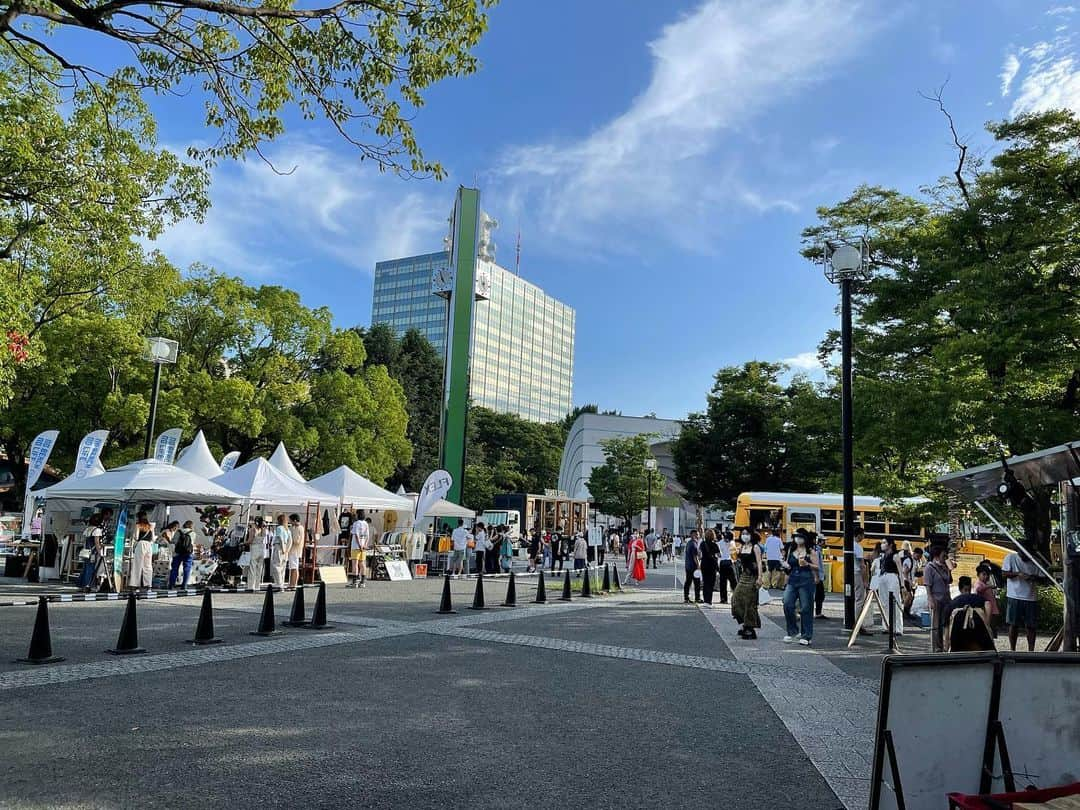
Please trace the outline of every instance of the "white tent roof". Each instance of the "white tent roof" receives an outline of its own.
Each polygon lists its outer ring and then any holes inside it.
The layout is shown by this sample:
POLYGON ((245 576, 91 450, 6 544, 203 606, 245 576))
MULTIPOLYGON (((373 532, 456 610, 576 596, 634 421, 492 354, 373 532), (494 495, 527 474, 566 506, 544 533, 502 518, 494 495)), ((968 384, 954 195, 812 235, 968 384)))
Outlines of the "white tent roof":
POLYGON ((396 495, 376 485, 347 466, 343 465, 334 470, 308 482, 309 486, 329 494, 340 503, 364 509, 393 510, 411 512, 414 507, 413 501, 406 497, 396 495))
POLYGON ((328 495, 304 483, 293 479, 270 464, 266 459, 259 457, 215 478, 214 483, 233 491, 241 498, 255 502, 276 505, 298 506, 308 503, 328 500, 328 495))
POLYGON ((141 500, 162 503, 224 504, 237 502, 241 499, 229 490, 196 474, 157 460, 150 459, 139 461, 80 479, 70 477, 44 490, 46 500, 97 501, 117 500, 122 502, 141 500))
MULTIPOLYGON (((448 517, 470 519, 475 519, 476 513, 468 508, 454 504, 444 499, 440 499, 430 506, 424 515, 419 516, 420 521, 433 517, 448 517)), ((409 493, 410 499, 415 502, 418 496, 416 493, 409 493)))
POLYGON ((269 464, 293 480, 305 483, 306 481, 296 468, 291 459, 283 443, 279 442, 274 452, 269 459, 269 464))
POLYGON ((181 452, 175 466, 209 479, 213 479, 222 474, 221 467, 213 457, 206 442, 203 431, 199 430, 190 445, 181 452))

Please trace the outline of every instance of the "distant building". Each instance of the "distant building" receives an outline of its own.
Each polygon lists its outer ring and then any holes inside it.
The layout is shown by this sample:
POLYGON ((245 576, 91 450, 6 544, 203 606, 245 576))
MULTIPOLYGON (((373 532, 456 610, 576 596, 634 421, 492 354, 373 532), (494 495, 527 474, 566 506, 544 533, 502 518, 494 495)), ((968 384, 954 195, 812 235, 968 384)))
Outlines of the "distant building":
MULTIPOLYGON (((572 410, 576 310, 546 294, 541 288, 495 264, 488 264, 490 288, 475 308, 469 384, 470 398, 474 404, 537 422, 556 422, 572 410)), ((447 301, 432 292, 432 277, 446 269, 450 258, 445 251, 378 262, 375 269, 372 322, 390 324, 399 335, 414 327, 424 334, 444 357, 447 343, 447 301)))
MULTIPOLYGON (((698 506, 685 499, 685 490, 677 480, 671 450, 671 443, 680 433, 683 423, 676 420, 584 413, 575 420, 569 431, 561 460, 558 488, 572 498, 589 498, 588 481, 593 469, 606 463, 602 442, 607 439, 655 433, 649 446, 657 462, 657 473, 666 479, 665 487, 655 495, 679 503, 678 507, 659 507, 654 505, 653 526, 675 532, 687 532, 696 524, 698 506)), ((723 521, 723 515, 720 511, 702 510, 702 518, 706 526, 712 526, 723 521)))

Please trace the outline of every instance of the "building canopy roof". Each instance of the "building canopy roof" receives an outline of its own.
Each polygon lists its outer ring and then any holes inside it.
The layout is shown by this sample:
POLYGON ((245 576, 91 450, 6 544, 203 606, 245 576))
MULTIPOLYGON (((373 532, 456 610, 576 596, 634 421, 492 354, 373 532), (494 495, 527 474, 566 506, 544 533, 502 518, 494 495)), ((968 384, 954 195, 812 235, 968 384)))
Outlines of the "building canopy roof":
MULTIPOLYGON (((1066 481, 1080 478, 1080 439, 1069 443, 1023 455, 1018 455, 1004 461, 1019 482, 1029 489, 1053 485, 1066 481)), ((1004 474, 1003 464, 999 461, 943 475, 936 480, 943 486, 952 490, 967 501, 977 501, 995 496, 1004 474)))

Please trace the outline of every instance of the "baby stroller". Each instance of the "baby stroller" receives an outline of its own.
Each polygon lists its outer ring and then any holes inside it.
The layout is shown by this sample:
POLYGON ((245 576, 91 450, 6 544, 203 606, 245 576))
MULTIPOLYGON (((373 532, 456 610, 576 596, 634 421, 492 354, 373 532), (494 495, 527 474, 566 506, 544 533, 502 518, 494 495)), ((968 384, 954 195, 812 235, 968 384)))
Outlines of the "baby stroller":
POLYGON ((229 587, 237 587, 243 574, 243 568, 237 563, 242 553, 239 545, 225 545, 216 546, 212 551, 216 558, 213 570, 209 572, 205 580, 206 586, 229 587))

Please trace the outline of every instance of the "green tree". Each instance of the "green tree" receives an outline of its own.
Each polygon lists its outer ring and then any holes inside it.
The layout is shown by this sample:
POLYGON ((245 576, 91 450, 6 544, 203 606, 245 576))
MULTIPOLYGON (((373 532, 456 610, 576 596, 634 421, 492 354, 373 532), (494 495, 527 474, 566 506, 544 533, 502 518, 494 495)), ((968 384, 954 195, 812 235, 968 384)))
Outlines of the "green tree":
POLYGON ((412 127, 412 112, 424 104, 423 91, 442 78, 471 74, 478 65, 472 51, 488 25, 485 10, 494 0, 447 0, 435 4, 413 0, 342 0, 321 7, 274 0, 179 0, 164 5, 146 0, 56 0, 44 3, 0 0, 0 44, 10 61, 23 62, 23 72, 45 76, 44 60, 57 64, 69 83, 88 83, 96 94, 117 89, 184 95, 193 84, 201 85, 205 102, 205 125, 220 132, 207 148, 191 151, 210 159, 239 156, 282 134, 290 107, 305 119, 322 117, 359 151, 361 159, 373 160, 380 168, 442 176, 441 166, 424 158, 412 127), (114 70, 107 42, 121 44, 135 59, 114 70))
POLYGON ((94 313, 124 319, 135 335, 176 289, 180 278, 160 255, 147 253, 142 245, 171 223, 188 216, 199 219, 206 207, 204 171, 183 165, 172 152, 157 149, 153 122, 140 100, 128 94, 79 90, 69 101, 69 109, 61 113, 61 98, 49 73, 27 69, 0 48, 0 325, 0 407, 20 388, 15 378, 15 357, 7 344, 26 340, 24 365, 48 362, 45 334, 50 326, 65 319, 94 313))
POLYGON ((642 434, 633 436, 613 438, 602 442, 605 456, 605 463, 592 469, 588 482, 588 488, 593 498, 595 506, 602 513, 619 517, 628 524, 647 507, 649 486, 655 496, 662 492, 666 484, 666 477, 655 471, 649 473, 645 467, 646 460, 654 459, 648 444, 656 436, 651 434, 642 434))
POLYGON ((800 375, 785 384, 780 378, 789 370, 783 364, 752 361, 740 366, 719 369, 704 412, 691 414, 671 447, 677 478, 692 502, 732 506, 740 492, 752 490, 787 491, 816 491, 837 471, 839 414, 837 401, 800 375))
POLYGON ((520 491, 539 492, 556 487, 565 437, 561 424, 532 422, 512 414, 500 413, 474 405, 469 412, 469 433, 466 455, 468 464, 481 464, 491 469, 497 491, 502 492, 520 491))
MULTIPOLYGON (((442 356, 419 330, 410 329, 401 338, 394 349, 384 356, 392 359, 391 373, 404 392, 408 417, 407 438, 412 448, 411 462, 399 465, 389 478, 388 487, 404 486, 409 491, 419 491, 428 475, 439 467, 439 442, 444 364, 442 356)), ((369 330, 365 343, 376 331, 377 325, 369 330)), ((376 348, 380 340, 376 337, 376 348)))

